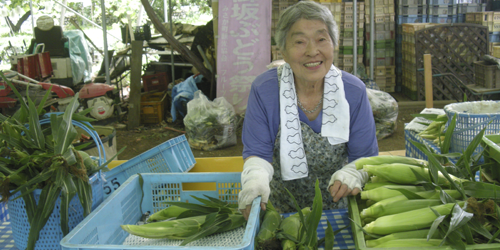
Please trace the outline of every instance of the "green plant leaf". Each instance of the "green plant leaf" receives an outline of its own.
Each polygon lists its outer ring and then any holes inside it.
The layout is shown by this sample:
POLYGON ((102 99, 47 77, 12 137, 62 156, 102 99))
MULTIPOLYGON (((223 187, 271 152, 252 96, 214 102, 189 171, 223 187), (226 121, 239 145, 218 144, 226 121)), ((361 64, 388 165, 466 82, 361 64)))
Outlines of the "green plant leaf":
POLYGON ((44 96, 40 102, 37 108, 37 112, 36 113, 41 116, 44 111, 44 107, 47 100, 51 94, 52 88, 53 86, 51 85, 44 95, 44 96))
POLYGON ((500 186, 494 184, 483 182, 467 181, 462 183, 465 194, 476 198, 477 199, 492 199, 496 200, 500 199, 500 186))
POLYGON ((39 237, 39 232, 45 225, 50 216, 54 209, 55 205, 60 193, 60 189, 59 189, 54 185, 46 185, 42 190, 39 199, 35 215, 32 219, 29 232, 27 249, 34 249, 36 243, 39 237))
POLYGON ((439 213, 433 209, 431 207, 431 209, 436 215, 436 212, 438 216, 434 221, 431 226, 429 230, 429 232, 427 236, 427 240, 428 240, 435 234, 438 229, 439 226, 443 221, 446 217, 446 215, 439 215, 439 213))
POLYGON ((73 177, 73 181, 75 185, 78 197, 83 208, 84 212, 84 216, 87 216, 91 212, 93 200, 92 188, 88 180, 84 180, 80 178, 76 177, 73 177))
POLYGON ((184 246, 191 242, 195 241, 204 237, 215 233, 220 230, 220 229, 229 227, 231 225, 231 221, 228 214, 211 213, 206 216, 206 219, 204 223, 203 223, 199 232, 193 235, 186 238, 186 239, 179 245, 184 246))
POLYGON ((15 193, 26 188, 30 188, 31 186, 36 185, 45 181, 49 179, 53 176, 53 171, 55 171, 51 169, 47 169, 43 171, 40 174, 36 175, 27 181, 24 185, 20 186, 13 191, 12 193, 15 193))
POLYGON ((469 228, 470 228, 477 233, 490 240, 492 239, 493 235, 486 229, 483 226, 478 220, 473 217, 467 224, 468 224, 469 228))
POLYGON ((32 100, 28 97, 29 111, 29 128, 28 133, 29 137, 36 147, 42 150, 46 149, 45 148, 45 138, 42 132, 41 125, 40 125, 38 113, 36 109, 35 105, 32 100))
MULTIPOLYGON (((73 120, 77 121, 82 122, 83 125, 89 128, 92 128, 85 123, 83 122, 93 122, 97 120, 90 117, 84 116, 78 113, 74 113, 72 119, 73 117, 73 120)), ((91 107, 90 109, 92 109, 91 107)))
POLYGON ((457 204, 455 204, 452 211, 451 218, 449 226, 448 231, 445 236, 446 237, 452 232, 467 224, 468 221, 472 218, 473 214, 465 211, 457 204))
MULTIPOLYGON (((55 154, 59 154, 63 155, 69 148, 69 147, 76 138, 77 137, 77 133, 76 129, 72 126, 72 115, 78 107, 78 92, 70 102, 67 107, 62 117, 62 120, 58 119, 59 123, 59 127, 57 131, 52 130, 54 137, 55 141, 55 145, 54 150, 55 150, 55 154)), ((55 125, 51 123, 51 127, 55 125)))
POLYGON ((454 115, 448 126, 448 127, 445 133, 445 138, 440 148, 441 154, 445 154, 449 153, 449 149, 451 144, 451 140, 453 135, 454 130, 456 126, 456 114, 454 114, 454 115))
POLYGON ((31 225, 31 222, 36 212, 36 202, 32 191, 25 188, 26 189, 21 190, 22 197, 25 203, 25 209, 27 214, 28 220, 28 221, 31 225))
POLYGON ((317 233, 316 235, 318 225, 321 219, 322 212, 323 208, 323 204, 321 191, 319 187, 319 181, 317 178, 315 185, 315 195, 311 212, 307 217, 306 224, 307 229, 306 240, 306 245, 313 248, 317 246, 317 233))
POLYGON ((18 99, 19 102, 21 106, 21 108, 11 117, 18 121, 25 124, 28 116, 28 107, 24 100, 22 96, 11 82, 6 78, 4 74, 0 70, 0 75, 4 81, 12 90, 18 99))
MULTIPOLYGON (((71 175, 67 174, 65 174, 61 189, 61 196, 60 213, 60 217, 61 229, 63 233, 64 237, 65 236, 69 233, 69 224, 68 226, 69 218, 69 204, 77 192, 77 190, 75 184, 72 179, 71 175)), ((61 172, 63 172, 62 169, 61 172)))
POLYGON ((335 235, 334 234, 333 229, 329 221, 327 219, 327 227, 325 231, 325 245, 324 249, 327 250, 332 250, 334 246, 335 239, 335 235))

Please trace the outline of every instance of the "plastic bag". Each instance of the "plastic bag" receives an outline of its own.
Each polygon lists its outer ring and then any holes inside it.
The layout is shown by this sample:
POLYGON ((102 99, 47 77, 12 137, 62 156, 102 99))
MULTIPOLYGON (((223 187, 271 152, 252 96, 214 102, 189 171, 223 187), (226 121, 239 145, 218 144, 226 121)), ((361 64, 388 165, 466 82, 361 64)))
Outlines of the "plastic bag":
POLYGON ((236 116, 234 108, 224 97, 215 98, 212 103, 200 90, 195 92, 194 97, 187 105, 187 114, 183 120, 186 130, 188 142, 192 148, 202 150, 209 151, 236 145, 236 116))
POLYGON ((389 94, 385 92, 377 90, 367 88, 366 90, 372 110, 375 122, 377 139, 380 140, 393 134, 396 129, 397 125, 398 107, 397 101, 389 94))

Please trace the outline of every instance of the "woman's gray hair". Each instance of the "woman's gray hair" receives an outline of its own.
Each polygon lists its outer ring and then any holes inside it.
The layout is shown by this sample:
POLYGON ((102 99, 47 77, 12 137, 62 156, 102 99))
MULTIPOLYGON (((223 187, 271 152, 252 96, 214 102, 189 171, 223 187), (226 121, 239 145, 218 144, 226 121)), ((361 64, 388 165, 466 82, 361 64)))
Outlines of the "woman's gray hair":
POLYGON ((281 51, 285 51, 286 37, 290 29, 297 21, 301 19, 312 20, 317 20, 321 21, 325 23, 328 29, 329 34, 333 42, 334 47, 337 47, 338 43, 339 35, 338 27, 336 23, 330 10, 326 7, 320 4, 313 1, 301 1, 287 8, 281 15, 278 22, 275 35, 275 41, 278 47, 281 51))

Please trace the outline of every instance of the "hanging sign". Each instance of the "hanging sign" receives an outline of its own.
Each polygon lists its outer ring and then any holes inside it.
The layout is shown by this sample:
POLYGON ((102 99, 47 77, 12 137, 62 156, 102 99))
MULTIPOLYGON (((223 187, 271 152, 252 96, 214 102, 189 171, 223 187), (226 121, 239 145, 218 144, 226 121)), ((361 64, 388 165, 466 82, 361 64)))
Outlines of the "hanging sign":
POLYGON ((266 66, 270 63, 271 55, 271 7, 272 1, 250 0, 219 0, 218 27, 217 64, 217 97, 223 97, 234 106, 236 113, 243 113, 246 109, 248 97, 253 80, 267 69, 266 66))

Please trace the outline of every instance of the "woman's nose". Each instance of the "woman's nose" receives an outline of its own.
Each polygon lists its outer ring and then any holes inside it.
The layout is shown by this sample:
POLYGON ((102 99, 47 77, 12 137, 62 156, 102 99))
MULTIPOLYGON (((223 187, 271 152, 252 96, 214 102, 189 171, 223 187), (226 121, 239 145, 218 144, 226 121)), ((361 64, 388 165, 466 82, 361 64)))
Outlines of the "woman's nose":
POLYGON ((306 55, 310 56, 314 56, 318 54, 319 50, 318 52, 318 47, 315 42, 312 42, 308 43, 308 44, 306 48, 306 55))

